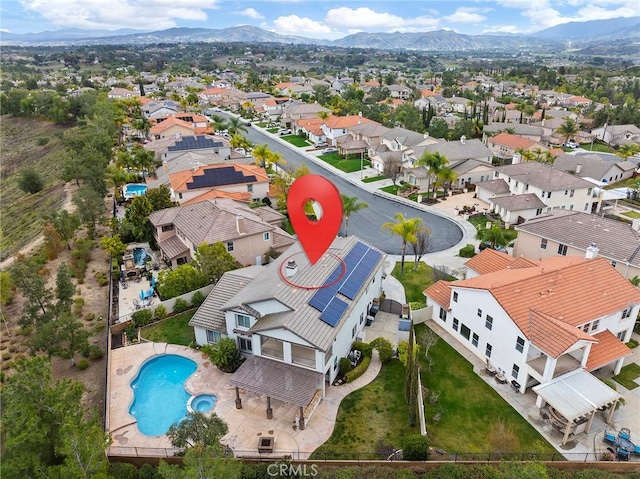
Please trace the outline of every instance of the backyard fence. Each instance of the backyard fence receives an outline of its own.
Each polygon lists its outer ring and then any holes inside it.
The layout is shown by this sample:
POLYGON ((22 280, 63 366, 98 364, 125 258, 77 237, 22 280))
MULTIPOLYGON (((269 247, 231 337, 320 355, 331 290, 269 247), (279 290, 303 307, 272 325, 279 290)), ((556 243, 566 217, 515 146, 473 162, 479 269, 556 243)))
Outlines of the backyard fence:
POLYGON ((414 325, 423 323, 430 319, 431 319, 433 306, 429 306, 427 307, 415 310, 411 310, 411 318, 414 325))

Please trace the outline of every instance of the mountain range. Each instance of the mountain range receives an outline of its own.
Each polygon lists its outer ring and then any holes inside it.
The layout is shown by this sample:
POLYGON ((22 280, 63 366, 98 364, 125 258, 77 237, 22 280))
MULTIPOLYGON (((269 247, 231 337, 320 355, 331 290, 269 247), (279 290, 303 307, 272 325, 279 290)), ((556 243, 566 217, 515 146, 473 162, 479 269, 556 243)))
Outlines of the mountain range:
POLYGON ((599 47, 608 44, 620 46, 620 41, 631 46, 640 42, 640 17, 581 22, 573 22, 555 26, 529 35, 466 35, 447 30, 418 33, 356 33, 334 41, 312 39, 304 37, 282 35, 253 26, 240 26, 221 29, 193 28, 178 28, 149 32, 122 30, 108 32, 71 29, 24 34, 0 33, 0 45, 68 45, 127 44, 140 45, 164 43, 219 42, 275 43, 288 44, 309 44, 333 46, 348 48, 369 48, 389 50, 452 51, 502 49, 552 50, 565 48, 568 43, 572 49, 592 47, 595 41, 599 47))

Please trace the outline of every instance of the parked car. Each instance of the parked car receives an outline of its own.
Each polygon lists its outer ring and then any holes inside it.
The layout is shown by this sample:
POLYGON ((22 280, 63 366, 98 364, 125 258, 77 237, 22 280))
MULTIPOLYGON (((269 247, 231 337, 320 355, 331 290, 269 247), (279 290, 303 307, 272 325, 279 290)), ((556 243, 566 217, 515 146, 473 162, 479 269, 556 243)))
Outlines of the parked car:
POLYGON ((327 146, 327 142, 325 141, 314 142, 314 148, 320 148, 325 147, 327 146))
POLYGON ((570 141, 565 144, 566 147, 576 149, 574 148, 579 148, 580 145, 578 143, 573 141, 570 141))
POLYGON ((289 129, 280 129, 279 131, 278 129, 278 134, 282 136, 283 135, 288 135, 292 134, 291 130, 289 129))
POLYGON ((322 150, 322 154, 328 154, 337 153, 338 151, 338 149, 334 147, 327 147, 322 150))

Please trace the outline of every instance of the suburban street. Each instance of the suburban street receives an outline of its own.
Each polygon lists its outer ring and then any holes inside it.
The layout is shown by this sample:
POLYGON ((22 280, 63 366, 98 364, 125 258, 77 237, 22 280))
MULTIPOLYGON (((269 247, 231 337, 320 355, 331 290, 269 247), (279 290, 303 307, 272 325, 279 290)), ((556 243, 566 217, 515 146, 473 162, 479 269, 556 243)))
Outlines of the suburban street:
MULTIPOLYGON (((271 150, 281 153, 287 164, 287 169, 294 169, 303 164, 307 164, 311 173, 321 175, 333 182, 343 194, 350 196, 357 196, 370 206, 350 216, 348 233, 356 235, 389 254, 401 254, 401 241, 399 237, 391 235, 389 231, 381 228, 384 223, 393 220, 394 214, 400 212, 408 218, 417 217, 421 218, 424 225, 431 229, 432 237, 429 252, 433 253, 450 248, 460 242, 463 236, 462 230, 456 223, 444 217, 402 204, 377 196, 366 190, 358 187, 346 179, 322 167, 292 146, 286 145, 280 141, 252 126, 248 128, 247 138, 255 144, 268 144, 271 150)), ((411 253, 409 247, 406 253, 411 253)), ((220 116, 229 116, 224 113, 220 116)))

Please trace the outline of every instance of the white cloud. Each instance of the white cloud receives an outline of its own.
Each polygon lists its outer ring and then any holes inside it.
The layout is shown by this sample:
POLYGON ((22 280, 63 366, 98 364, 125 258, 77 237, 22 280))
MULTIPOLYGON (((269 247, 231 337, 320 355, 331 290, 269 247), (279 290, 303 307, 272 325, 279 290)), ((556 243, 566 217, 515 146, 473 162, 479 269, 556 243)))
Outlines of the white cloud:
POLYGON ((10 30, 5 28, 0 28, 0 32, 9 33, 10 33, 10 30))
POLYGON ((480 23, 486 20, 487 17, 478 13, 480 10, 476 8, 471 8, 459 7, 453 14, 443 17, 444 20, 451 23, 467 23, 469 24, 480 23))
POLYGON ((241 11, 232 12, 238 15, 244 16, 257 20, 261 20, 265 18, 263 15, 258 12, 253 8, 247 8, 241 11))
POLYGON ((516 34, 520 32, 519 28, 515 26, 511 25, 506 25, 504 26, 493 26, 486 29, 481 32, 484 33, 505 33, 516 34))
POLYGON ((285 35, 297 35, 322 38, 334 37, 338 35, 328 26, 309 18, 304 18, 294 15, 277 17, 273 22, 273 27, 271 30, 277 33, 285 35))
POLYGON ((107 2, 103 0, 21 0, 21 4, 25 9, 36 12, 57 26, 62 27, 74 27, 88 29, 99 29, 112 30, 121 28, 154 29, 163 29, 176 26, 179 20, 194 20, 203 21, 207 19, 206 9, 216 8, 216 0, 114 0, 107 2))
POLYGON ((333 27, 341 29, 350 30, 385 31, 391 32, 400 31, 423 31, 427 29, 433 29, 437 27, 439 22, 436 18, 424 16, 412 17, 404 18, 394 14, 386 13, 381 13, 365 7, 353 9, 346 7, 340 7, 329 10, 325 18, 325 22, 333 27))

